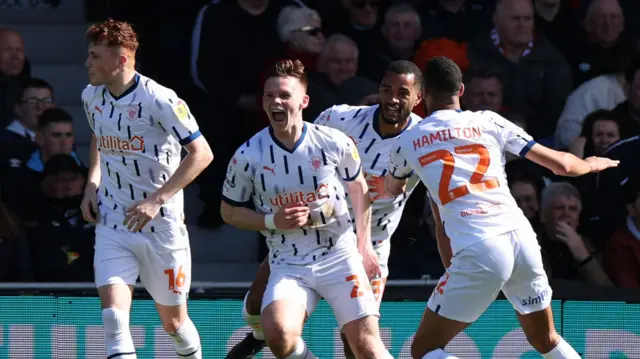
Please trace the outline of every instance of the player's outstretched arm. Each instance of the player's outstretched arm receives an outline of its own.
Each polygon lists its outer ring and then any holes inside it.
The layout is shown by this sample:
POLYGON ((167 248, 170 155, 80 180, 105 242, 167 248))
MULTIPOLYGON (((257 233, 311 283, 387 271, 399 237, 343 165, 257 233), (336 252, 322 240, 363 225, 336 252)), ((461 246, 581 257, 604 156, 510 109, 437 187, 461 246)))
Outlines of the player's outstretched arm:
POLYGON ((554 174, 564 176, 574 177, 584 175, 590 173, 596 173, 604 170, 608 168, 617 167, 619 161, 609 159, 600 157, 590 157, 583 160, 568 152, 557 151, 536 143, 531 148, 525 155, 526 158, 538 164, 551 170, 554 174))

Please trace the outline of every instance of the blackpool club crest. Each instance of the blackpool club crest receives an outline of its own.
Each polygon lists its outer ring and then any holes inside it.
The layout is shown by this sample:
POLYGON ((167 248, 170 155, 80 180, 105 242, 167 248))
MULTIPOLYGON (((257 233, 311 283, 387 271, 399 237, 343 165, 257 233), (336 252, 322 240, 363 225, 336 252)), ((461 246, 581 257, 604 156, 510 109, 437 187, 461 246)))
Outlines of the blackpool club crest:
POLYGON ((323 162, 321 158, 316 156, 315 156, 310 159, 309 164, 312 170, 316 171, 320 169, 322 166, 323 162))
POLYGON ((130 106, 127 110, 127 114, 130 121, 132 121, 138 118, 139 107, 137 106, 130 106))

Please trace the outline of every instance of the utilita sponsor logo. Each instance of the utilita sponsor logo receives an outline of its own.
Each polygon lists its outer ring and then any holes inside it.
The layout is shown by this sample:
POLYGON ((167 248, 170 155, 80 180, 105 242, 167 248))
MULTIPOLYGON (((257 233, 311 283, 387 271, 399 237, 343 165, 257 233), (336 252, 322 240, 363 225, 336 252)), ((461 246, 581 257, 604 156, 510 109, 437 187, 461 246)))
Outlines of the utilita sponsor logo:
POLYGON ((272 207, 283 207, 294 204, 300 202, 307 204, 313 203, 323 199, 329 198, 329 189, 327 184, 321 184, 315 192, 308 192, 306 193, 302 191, 285 193, 278 194, 276 197, 269 198, 272 207))
POLYGON ((98 145, 100 149, 108 150, 131 151, 140 151, 144 150, 144 140, 138 136, 134 136, 128 140, 120 138, 116 136, 100 136, 98 140, 98 145))

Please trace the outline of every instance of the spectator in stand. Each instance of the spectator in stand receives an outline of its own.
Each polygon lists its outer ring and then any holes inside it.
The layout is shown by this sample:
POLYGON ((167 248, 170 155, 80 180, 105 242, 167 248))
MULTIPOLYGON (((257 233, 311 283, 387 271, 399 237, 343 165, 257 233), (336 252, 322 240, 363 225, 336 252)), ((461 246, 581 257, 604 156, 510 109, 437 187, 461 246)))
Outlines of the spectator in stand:
POLYGON ((421 1, 417 0, 416 3, 423 20, 422 38, 426 40, 444 37, 460 42, 465 42, 476 36, 476 34, 487 32, 491 29, 491 12, 493 11, 495 0, 439 0, 421 1))
POLYGON ((20 34, 14 30, 5 28, 0 30, 0 127, 4 127, 15 118, 14 109, 14 105, 19 98, 22 87, 22 83, 30 78, 30 68, 29 63, 24 53, 24 42, 20 34))
POLYGON ((574 186, 567 182, 555 182, 547 186, 542 190, 540 208, 540 218, 542 226, 538 236, 547 273, 553 278, 582 281, 602 285, 612 285, 600 263, 599 254, 589 240, 582 235, 578 233, 577 229, 580 222, 580 216, 582 205, 579 192, 574 186))
POLYGON ((592 156, 603 156, 607 148, 621 139, 621 133, 622 123, 620 118, 615 112, 606 110, 598 110, 586 116, 580 136, 573 141, 569 149, 571 153, 580 158, 584 158, 592 156))
POLYGON ((45 162, 54 155, 61 154, 70 155, 79 165, 83 165, 73 149, 74 141, 72 119, 71 115, 61 108, 51 108, 42 113, 38 121, 36 136, 37 149, 33 151, 24 165, 16 168, 12 168, 6 180, 6 187, 2 195, 8 205, 24 220, 30 220, 32 207, 39 202, 38 191, 33 190, 39 186, 45 162))
POLYGON ((409 3, 399 3, 390 6, 385 13, 382 28, 383 39, 378 45, 373 52, 369 54, 364 54, 367 60, 362 62, 358 74, 367 77, 377 83, 381 81, 385 70, 390 63, 397 60, 406 60, 410 61, 413 57, 417 48, 421 34, 421 21, 418 13, 409 3))
POLYGON ((623 125, 622 136, 624 138, 640 135, 640 54, 638 54, 628 65, 625 70, 625 81, 627 97, 627 100, 615 107, 614 111, 621 117, 623 125))
POLYGON ((359 49, 355 42, 347 36, 340 34, 333 34, 327 38, 323 48, 318 59, 317 71, 308 73, 308 95, 312 99, 303 113, 304 121, 313 122, 322 111, 336 104, 341 104, 340 91, 341 84, 346 80, 355 77, 358 70, 359 49))
POLYGON ((32 264, 28 242, 26 236, 18 218, 13 215, 4 203, 0 200, 0 282, 10 282, 33 281, 32 264))
POLYGON ((577 37, 573 39, 573 43, 562 49, 569 63, 576 87, 588 80, 600 75, 603 70, 602 66, 611 52, 618 53, 625 48, 637 50, 637 40, 625 32, 625 24, 623 12, 618 0, 590 0, 583 23, 584 27, 577 37))
POLYGON ((58 154, 51 157, 46 161, 40 186, 44 199, 38 206, 34 206, 31 210, 35 212, 35 220, 32 226, 28 227, 28 236, 30 240, 32 255, 34 259, 34 270, 37 281, 48 282, 93 282, 94 226, 83 219, 80 209, 80 204, 82 200, 86 175, 85 169, 80 166, 75 158, 67 154, 58 154))
POLYGON ((627 48, 618 48, 618 50, 609 52, 602 64, 602 74, 582 84, 570 94, 558 121, 555 136, 556 148, 561 149, 569 148, 575 138, 579 136, 583 127, 582 123, 589 114, 599 110, 611 110, 627 99, 627 89, 625 77, 625 70, 637 52, 633 49, 627 48))
POLYGON ((499 72, 491 69, 476 69, 467 74, 467 78, 464 96, 462 98, 465 109, 471 111, 480 111, 487 110, 499 113, 503 112, 503 87, 499 72))
POLYGON ((534 0, 535 16, 535 25, 536 31, 550 41, 554 47, 564 54, 566 59, 568 55, 565 51, 572 48, 579 35, 580 21, 579 12, 574 2, 566 0, 534 0))
POLYGON ((558 117, 572 88, 569 68, 561 53, 543 36, 534 36, 534 10, 530 0, 499 0, 493 18, 495 27, 490 33, 470 43, 468 54, 472 69, 494 67, 500 72, 503 85, 504 105, 526 116, 530 122, 529 133, 539 141, 546 143, 545 138, 553 135, 558 117))
POLYGON ((192 37, 191 71, 194 83, 206 93, 203 101, 206 106, 194 106, 193 111, 197 118, 211 120, 199 122, 201 131, 211 144, 216 160, 201 174, 200 181, 207 184, 200 187, 200 197, 205 203, 205 209, 197 221, 200 226, 214 228, 223 224, 219 211, 220 195, 228 164, 236 147, 264 126, 257 114, 261 111, 257 105, 262 86, 258 87, 259 79, 264 65, 275 50, 283 50, 276 29, 277 18, 282 8, 286 5, 300 3, 300 1, 275 0, 226 0, 211 2, 202 8, 197 18, 192 37))
POLYGON ((342 34, 353 40, 362 56, 360 56, 358 66, 360 68, 367 62, 365 54, 370 54, 375 52, 379 44, 383 42, 380 30, 379 16, 382 7, 388 3, 388 0, 340 0, 344 9, 325 21, 328 34, 342 34))
POLYGON ((625 184, 628 216, 626 218, 625 224, 618 229, 606 244, 603 253, 603 264, 606 271, 614 284, 619 287, 640 289, 640 182, 636 180, 631 180, 625 184))
POLYGON ((12 168, 18 168, 22 167, 32 153, 37 149, 36 138, 36 133, 38 125, 38 120, 43 112, 55 106, 53 89, 49 83, 40 79, 34 78, 28 80, 24 85, 21 95, 14 106, 16 117, 5 129, 0 132, 0 166, 1 172, 5 174, 9 172, 12 168))

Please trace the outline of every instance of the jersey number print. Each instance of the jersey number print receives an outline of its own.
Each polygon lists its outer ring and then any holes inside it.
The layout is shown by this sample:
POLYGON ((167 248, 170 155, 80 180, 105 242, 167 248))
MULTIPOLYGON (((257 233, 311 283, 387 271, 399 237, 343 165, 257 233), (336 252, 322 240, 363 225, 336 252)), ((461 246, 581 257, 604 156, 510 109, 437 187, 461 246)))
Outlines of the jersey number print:
POLYGON ((479 192, 499 187, 499 181, 495 178, 483 179, 490 163, 490 157, 489 152, 484 145, 477 144, 461 146, 453 148, 456 155, 476 155, 480 157, 475 170, 467 184, 464 184, 453 189, 449 189, 455 166, 455 159, 454 154, 447 150, 442 149, 434 151, 420 157, 419 160, 420 165, 424 167, 436 161, 442 161, 443 168, 439 184, 438 196, 443 206, 454 200, 468 194, 472 191, 479 192))

